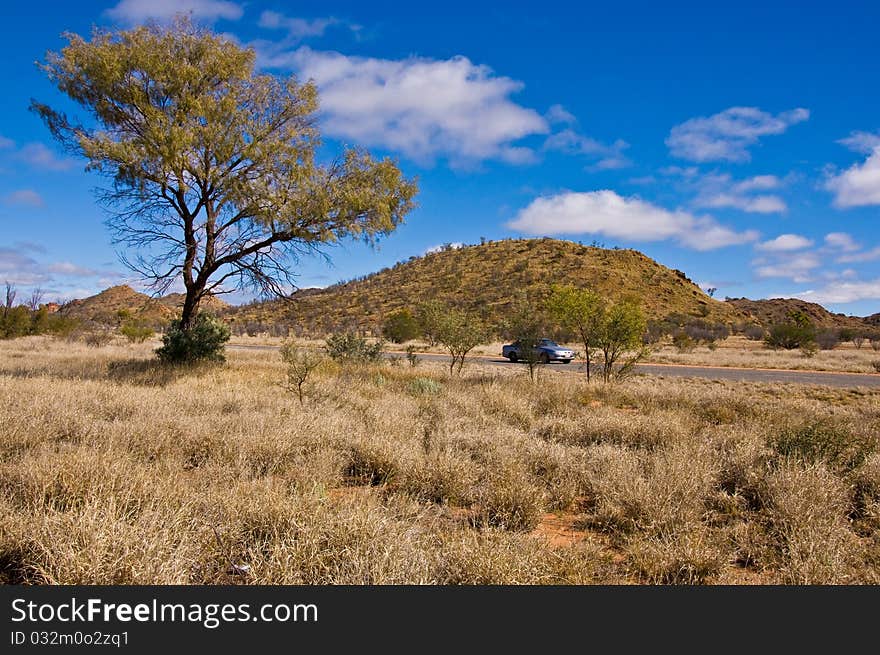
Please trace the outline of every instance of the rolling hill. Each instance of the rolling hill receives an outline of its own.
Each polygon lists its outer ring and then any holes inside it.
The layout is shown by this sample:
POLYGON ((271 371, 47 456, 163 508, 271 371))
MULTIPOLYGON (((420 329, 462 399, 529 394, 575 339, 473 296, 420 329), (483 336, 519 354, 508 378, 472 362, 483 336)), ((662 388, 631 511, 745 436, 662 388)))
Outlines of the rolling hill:
MULTIPOLYGON (((118 285, 107 289, 94 296, 71 301, 59 310, 62 314, 84 322, 114 325, 119 324, 119 310, 126 310, 133 319, 139 320, 157 328, 173 318, 183 304, 184 294, 169 294, 163 297, 157 298, 138 292, 126 285, 118 285)), ((216 313, 220 313, 228 308, 228 304, 214 297, 203 300, 203 308, 216 313)))
POLYGON ((550 239, 511 239, 455 248, 416 257, 362 278, 325 288, 298 291, 289 301, 272 301, 231 308, 224 316, 234 324, 284 324, 298 327, 307 333, 321 333, 342 329, 376 330, 390 312, 403 308, 411 308, 428 299, 435 299, 479 313, 490 322, 500 321, 510 303, 522 290, 538 301, 547 296, 553 284, 588 286, 611 298, 633 295, 640 299, 648 316, 657 320, 672 314, 682 314, 717 322, 731 323, 743 320, 743 314, 733 305, 710 298, 681 271, 669 269, 635 250, 588 247, 570 241, 550 239))
POLYGON ((779 298, 760 300, 752 300, 745 298, 727 299, 728 303, 747 316, 752 321, 765 326, 784 321, 790 312, 800 311, 806 314, 817 327, 829 329, 852 328, 856 329, 865 328, 870 324, 871 316, 867 319, 830 312, 821 305, 793 298, 779 298))

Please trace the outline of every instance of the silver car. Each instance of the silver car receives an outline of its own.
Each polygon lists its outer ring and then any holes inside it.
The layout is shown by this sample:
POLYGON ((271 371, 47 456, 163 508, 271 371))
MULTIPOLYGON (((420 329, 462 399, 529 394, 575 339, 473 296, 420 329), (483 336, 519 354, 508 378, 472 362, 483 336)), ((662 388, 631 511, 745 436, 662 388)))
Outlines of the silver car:
MULTIPOLYGON (((538 361, 547 364, 554 361, 562 362, 568 364, 575 356, 574 350, 561 346, 550 339, 540 339, 534 347, 533 351, 537 356, 538 361)), ((518 341, 511 344, 504 345, 502 349, 502 355, 514 363, 525 358, 523 355, 523 345, 518 341)))

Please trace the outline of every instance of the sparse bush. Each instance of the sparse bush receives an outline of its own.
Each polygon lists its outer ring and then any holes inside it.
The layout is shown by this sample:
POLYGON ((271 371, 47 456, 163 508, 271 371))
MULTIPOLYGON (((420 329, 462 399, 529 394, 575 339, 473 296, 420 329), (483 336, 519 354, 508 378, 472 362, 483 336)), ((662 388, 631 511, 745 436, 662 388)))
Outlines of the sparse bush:
POLYGON ((304 405, 304 388, 313 372, 324 362, 324 354, 318 350, 301 345, 292 339, 282 344, 280 351, 281 360, 287 365, 287 375, 289 388, 296 388, 300 405, 304 405))
POLYGON ((871 363, 872 367, 874 368, 875 372, 880 373, 880 360, 873 360, 871 363))
POLYGON ((880 351, 880 335, 873 334, 869 339, 871 347, 874 351, 880 351))
POLYGON ((231 335, 229 327, 221 320, 200 312, 196 318, 193 326, 188 330, 182 329, 179 321, 172 321, 162 337, 163 345, 155 351, 161 361, 172 363, 187 363, 201 361, 214 361, 221 362, 225 360, 223 352, 224 345, 229 339, 231 335))
POLYGON ((760 341, 764 340, 766 335, 765 331, 762 327, 755 325, 750 325, 744 329, 743 333, 746 338, 752 341, 760 341))
POLYGON ((85 344, 91 347, 97 348, 106 346, 111 342, 112 336, 109 331, 100 329, 93 329, 84 333, 82 339, 85 344))
POLYGON ((384 345, 381 340, 370 343, 364 338, 351 333, 336 333, 327 338, 326 343, 327 351, 331 359, 341 363, 358 364, 375 363, 381 360, 384 345))
POLYGON ((417 367, 419 363, 419 359, 416 353, 416 349, 414 345, 409 345, 406 349, 406 357, 408 362, 412 368, 417 367))
POLYGON ((451 359, 449 367, 450 375, 455 371, 460 375, 464 365, 466 356, 472 349, 488 340, 488 332, 482 321, 475 315, 448 307, 442 315, 434 318, 439 322, 429 328, 432 333, 436 335, 437 342, 441 344, 449 351, 451 359))
POLYGON ((839 332, 833 330, 824 330, 817 333, 816 338, 816 343, 821 350, 834 350, 840 342, 839 332))
POLYGON ((683 330, 679 330, 674 333, 672 341, 674 347, 681 353, 691 352, 695 349, 696 344, 693 338, 683 330))

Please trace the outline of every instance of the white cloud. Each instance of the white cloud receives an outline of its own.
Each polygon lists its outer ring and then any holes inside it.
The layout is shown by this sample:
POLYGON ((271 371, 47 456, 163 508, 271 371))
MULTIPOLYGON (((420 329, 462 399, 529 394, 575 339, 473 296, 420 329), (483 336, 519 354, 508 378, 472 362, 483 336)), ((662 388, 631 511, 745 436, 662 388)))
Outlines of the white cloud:
POLYGON ((70 262, 58 262, 49 265, 47 269, 50 273, 54 273, 64 275, 82 277, 87 277, 100 276, 106 274, 88 268, 79 266, 70 262))
POLYGON ((293 17, 289 17, 274 11, 266 10, 261 13, 258 24, 261 27, 268 29, 281 29, 286 31, 290 39, 297 41, 305 38, 322 36, 329 27, 341 23, 338 19, 331 17, 312 19, 305 19, 293 17))
POLYGON ((509 97, 523 88, 522 82, 495 75, 488 66, 476 65, 465 57, 437 60, 414 57, 402 60, 394 60, 348 56, 334 52, 322 52, 303 47, 293 51, 279 51, 260 46, 258 52, 262 66, 292 69, 303 79, 314 79, 319 87, 324 133, 340 139, 349 139, 362 145, 386 148, 427 164, 437 157, 445 157, 454 163, 466 165, 488 159, 498 159, 513 163, 534 161, 534 151, 514 143, 520 138, 548 132, 548 123, 538 112, 514 103, 509 97))
POLYGON ((545 115, 546 120, 550 123, 557 124, 573 124, 577 122, 577 118, 560 104, 553 104, 548 110, 545 115))
POLYGON ((575 155, 580 155, 599 159, 591 168, 598 170, 620 169, 632 165, 623 153, 630 145, 624 141, 619 139, 609 146, 590 137, 582 135, 571 129, 566 129, 551 135, 545 140, 544 149, 553 150, 575 155))
POLYGON ((784 200, 776 194, 758 194, 754 193, 778 188, 784 185, 781 179, 773 175, 761 175, 737 181, 728 173, 711 173, 700 175, 693 169, 684 169, 669 167, 668 174, 682 177, 682 188, 697 193, 692 203, 694 207, 709 208, 733 208, 750 213, 783 213, 788 209, 784 200))
POLYGON ((21 189, 7 194, 4 198, 4 203, 8 205, 16 205, 32 207, 41 207, 45 206, 44 200, 40 194, 32 189, 21 189))
POLYGON ((820 266, 822 262, 819 256, 814 253, 799 253, 788 255, 780 254, 773 262, 761 259, 754 261, 755 273, 759 278, 771 278, 778 277, 791 279, 795 282, 806 282, 812 280, 812 271, 820 266))
POLYGON ((839 207, 844 208, 873 205, 880 205, 880 147, 874 149, 872 153, 864 163, 854 165, 837 175, 833 175, 826 181, 825 188, 835 193, 834 204, 839 207))
POLYGON ((836 142, 852 150, 864 154, 871 154, 876 148, 880 147, 880 133, 873 133, 861 131, 854 131, 847 137, 839 140, 836 142))
POLYGON ((555 234, 600 234, 607 237, 635 241, 654 241, 674 239, 684 246, 698 250, 707 250, 754 241, 759 235, 754 231, 739 232, 719 224, 710 216, 696 216, 681 210, 672 211, 659 207, 635 197, 625 198, 610 190, 587 192, 565 192, 553 196, 537 198, 518 213, 515 219, 508 224, 509 228, 532 235, 555 234))
POLYGON ((46 171, 65 171, 74 167, 77 163, 75 159, 58 157, 54 152, 42 143, 28 143, 22 147, 16 156, 21 160, 33 167, 46 171))
POLYGON ((833 233, 828 233, 824 239, 826 245, 830 248, 847 252, 853 252, 859 250, 862 246, 857 242, 855 241, 851 235, 841 232, 835 232, 833 233))
POLYGON ((756 107, 732 107, 711 116, 694 118, 673 127, 666 141, 672 155, 681 158, 699 162, 718 161, 745 162, 751 159, 749 147, 755 144, 762 136, 781 134, 789 127, 809 118, 809 111, 801 107, 775 115, 765 112, 756 107))
POLYGON ((823 304, 837 303, 842 304, 865 300, 875 300, 880 299, 880 279, 865 281, 836 281, 816 290, 809 290, 795 294, 794 297, 808 301, 823 304))
POLYGON ((423 254, 426 255, 432 254, 440 252, 447 250, 453 250, 462 248, 465 245, 461 242, 451 242, 453 243, 442 244, 438 244, 430 247, 425 250, 423 254))
POLYGON ((151 19, 156 20, 168 20, 181 13, 190 14, 196 19, 211 22, 221 19, 232 20, 240 20, 244 10, 239 4, 226 0, 122 0, 117 4, 103 13, 112 19, 127 24, 143 23, 151 19))
POLYGON ((785 252, 803 249, 811 246, 813 241, 802 236, 794 234, 782 234, 774 239, 758 244, 755 249, 772 252, 785 252))
POLYGON ((861 263, 880 260, 880 247, 876 247, 870 250, 862 252, 856 252, 842 255, 838 257, 836 261, 840 263, 861 263))

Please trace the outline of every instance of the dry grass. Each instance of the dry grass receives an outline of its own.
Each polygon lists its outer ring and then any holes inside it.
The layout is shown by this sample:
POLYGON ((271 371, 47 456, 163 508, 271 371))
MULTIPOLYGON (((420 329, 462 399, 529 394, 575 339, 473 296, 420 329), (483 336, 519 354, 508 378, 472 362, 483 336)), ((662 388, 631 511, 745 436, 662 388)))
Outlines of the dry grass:
POLYGON ((789 386, 638 379, 621 386, 586 385, 576 373, 547 375, 534 387, 519 367, 469 366, 461 379, 445 376, 443 364, 347 369, 328 364, 317 371, 303 408, 285 388, 285 369, 275 351, 230 350, 227 365, 184 369, 163 368, 151 360, 149 345, 88 348, 42 338, 0 342, 0 579, 11 584, 383 583, 478 584, 629 583, 880 583, 880 392, 789 386))

